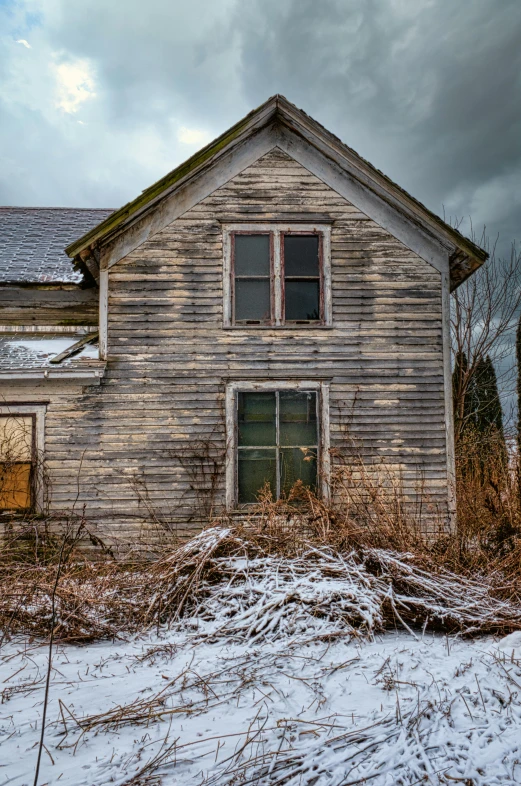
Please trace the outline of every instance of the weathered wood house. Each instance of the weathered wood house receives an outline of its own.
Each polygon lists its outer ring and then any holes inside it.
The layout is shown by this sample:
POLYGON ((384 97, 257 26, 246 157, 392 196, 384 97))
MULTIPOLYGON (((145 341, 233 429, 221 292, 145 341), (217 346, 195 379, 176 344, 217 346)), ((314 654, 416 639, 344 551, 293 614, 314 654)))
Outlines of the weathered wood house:
POLYGON ((486 260, 486 253, 437 217, 307 115, 277 95, 120 210, 0 208, 0 412, 1 508, 5 511, 80 511, 120 542, 131 542, 152 518, 182 533, 198 527, 209 511, 234 510, 253 502, 260 487, 268 481, 275 497, 283 496, 298 478, 328 495, 332 456, 344 448, 347 433, 368 460, 383 462, 400 475, 407 493, 415 495, 419 478, 433 505, 448 521, 453 511, 453 465, 449 293, 486 260))

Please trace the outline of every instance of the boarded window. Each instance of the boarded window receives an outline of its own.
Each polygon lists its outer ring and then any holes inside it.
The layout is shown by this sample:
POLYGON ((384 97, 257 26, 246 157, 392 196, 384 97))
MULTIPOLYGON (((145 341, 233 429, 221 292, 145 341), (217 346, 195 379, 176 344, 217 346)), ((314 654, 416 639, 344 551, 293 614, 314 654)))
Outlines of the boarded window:
POLYGON ((271 299, 271 267, 270 238, 269 234, 257 234, 247 235, 235 234, 234 239, 234 298, 235 322, 243 322, 251 324, 270 323, 272 318, 271 299))
POLYGON ((24 510, 32 507, 32 486, 34 455, 34 417, 30 415, 0 415, 0 510, 24 510))
POLYGON ((275 500, 287 496, 297 481, 301 481, 312 490, 316 490, 317 482, 318 429, 317 418, 317 392, 297 391, 274 391, 270 392, 239 392, 237 404, 238 409, 237 474, 239 504, 254 503, 262 487, 267 483, 275 500))
POLYGON ((284 292, 285 322, 303 322, 320 320, 321 310, 319 239, 318 235, 284 235, 284 292))

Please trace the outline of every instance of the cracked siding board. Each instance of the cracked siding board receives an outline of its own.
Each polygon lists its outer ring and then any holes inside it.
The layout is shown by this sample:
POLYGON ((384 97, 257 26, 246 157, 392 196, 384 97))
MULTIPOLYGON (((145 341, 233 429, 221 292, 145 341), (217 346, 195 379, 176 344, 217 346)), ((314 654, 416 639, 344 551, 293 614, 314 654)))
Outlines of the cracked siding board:
POLYGON ((10 286, 0 288, 0 324, 8 326, 26 325, 49 326, 73 325, 90 326, 98 325, 98 290, 94 287, 89 289, 48 287, 34 288, 10 286))
MULTIPOLYGON (((76 476, 81 464, 80 503, 115 537, 131 538, 149 514, 132 489, 132 473, 145 475, 151 502, 174 529, 186 534, 198 528, 197 493, 177 454, 195 441, 210 438, 219 449, 225 449, 225 383, 236 380, 326 378, 329 382, 331 447, 341 447, 346 437, 346 419, 356 402, 350 428, 365 455, 400 465, 405 488, 413 493, 420 468, 430 495, 443 512, 447 506, 447 487, 441 275, 311 173, 279 151, 272 151, 160 231, 109 269, 107 342, 109 362, 101 387, 70 396, 53 394, 46 420, 47 455, 52 481, 52 504, 57 508, 70 505, 77 495, 76 476), (222 236, 220 220, 231 222, 254 216, 264 221, 305 217, 310 212, 331 217, 332 328, 268 329, 222 329, 222 236)), ((225 502, 224 473, 219 483, 217 502, 225 502)))

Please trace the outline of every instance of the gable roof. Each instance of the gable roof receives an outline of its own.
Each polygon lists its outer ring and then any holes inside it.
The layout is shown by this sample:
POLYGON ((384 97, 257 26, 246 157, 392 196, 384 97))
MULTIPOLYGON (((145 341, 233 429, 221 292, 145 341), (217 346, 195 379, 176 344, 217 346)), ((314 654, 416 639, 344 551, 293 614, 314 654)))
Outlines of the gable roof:
POLYGON ((105 209, 41 208, 20 207, 0 207, 0 283, 80 283, 83 277, 81 271, 75 270, 64 250, 65 246, 106 219, 114 211, 105 209))
POLYGON ((157 204, 203 172, 216 162, 265 128, 277 124, 289 130, 317 149, 363 186, 392 206, 414 224, 445 247, 450 257, 451 290, 455 288, 488 258, 488 253, 445 222, 313 119, 282 96, 275 95, 185 162, 145 190, 135 199, 114 212, 98 225, 67 247, 66 253, 78 263, 101 246, 109 243, 151 211, 157 204))

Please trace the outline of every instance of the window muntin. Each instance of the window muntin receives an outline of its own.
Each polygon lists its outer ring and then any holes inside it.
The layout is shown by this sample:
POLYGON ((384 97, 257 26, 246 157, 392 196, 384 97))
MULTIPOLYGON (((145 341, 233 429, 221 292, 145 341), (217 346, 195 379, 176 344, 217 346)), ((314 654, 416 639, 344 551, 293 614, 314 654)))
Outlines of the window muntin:
POLYGON ((274 500, 287 496, 296 482, 300 480, 314 491, 317 487, 318 424, 317 412, 318 400, 317 391, 303 391, 281 390, 280 391, 258 392, 239 391, 237 395, 237 497, 239 504, 255 503, 261 488, 268 482, 274 500))
POLYGON ((31 508, 33 504, 33 474, 35 451, 35 416, 28 414, 14 414, 0 415, 0 510, 26 510, 31 508))
POLYGON ((225 284, 224 325, 249 326, 269 326, 323 325, 330 324, 331 307, 329 262, 330 230, 326 227, 309 227, 276 229, 263 224, 256 231, 251 224, 248 229, 230 228, 225 231, 228 241, 225 245, 225 271, 229 277, 229 284, 225 284))

